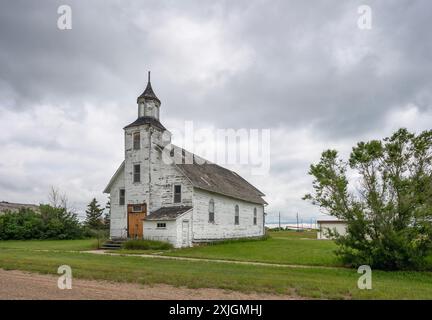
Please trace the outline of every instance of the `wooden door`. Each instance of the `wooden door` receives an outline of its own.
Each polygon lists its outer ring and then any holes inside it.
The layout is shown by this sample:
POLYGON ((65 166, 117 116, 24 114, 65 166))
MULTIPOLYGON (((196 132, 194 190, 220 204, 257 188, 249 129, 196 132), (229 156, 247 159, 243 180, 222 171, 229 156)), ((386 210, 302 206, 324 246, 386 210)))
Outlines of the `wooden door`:
POLYGON ((143 238, 143 219, 145 218, 146 214, 146 204, 128 204, 128 238, 136 239, 140 239, 143 238))

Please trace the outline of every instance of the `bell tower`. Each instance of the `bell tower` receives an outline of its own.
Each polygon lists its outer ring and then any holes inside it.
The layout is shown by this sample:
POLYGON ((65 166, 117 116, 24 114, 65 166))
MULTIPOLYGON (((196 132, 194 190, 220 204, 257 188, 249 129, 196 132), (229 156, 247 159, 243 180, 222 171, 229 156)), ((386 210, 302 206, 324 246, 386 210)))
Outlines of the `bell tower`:
POLYGON ((143 93, 137 98, 138 108, 138 118, 143 117, 148 117, 153 118, 159 121, 159 112, 161 101, 157 97, 154 92, 151 85, 151 75, 149 70, 148 75, 148 82, 146 87, 143 93))
POLYGON ((138 116, 135 121, 124 127, 125 140, 125 185, 126 203, 129 205, 145 205, 148 213, 161 206, 157 194, 157 182, 160 175, 162 164, 162 148, 171 143, 171 133, 159 122, 159 111, 161 102, 154 92, 151 85, 150 73, 149 71, 147 85, 143 93, 137 98, 138 110, 138 116))

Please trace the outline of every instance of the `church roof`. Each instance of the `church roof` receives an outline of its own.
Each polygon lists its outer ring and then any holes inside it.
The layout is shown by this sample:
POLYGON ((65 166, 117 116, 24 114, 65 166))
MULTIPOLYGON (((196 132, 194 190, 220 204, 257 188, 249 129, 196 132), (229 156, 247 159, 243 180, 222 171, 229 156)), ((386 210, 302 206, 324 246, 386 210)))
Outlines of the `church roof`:
POLYGON ((154 126, 162 130, 166 130, 166 128, 156 119, 152 117, 145 116, 137 118, 134 122, 133 122, 125 127, 123 128, 125 129, 131 127, 147 124, 153 125, 154 126))
POLYGON ((117 179, 119 175, 123 172, 124 172, 125 165, 125 161, 122 161, 121 165, 119 167, 114 174, 110 180, 108 184, 104 190, 103 193, 110 193, 111 189, 112 186, 117 179))
POLYGON ((235 198, 253 203, 266 204, 262 197, 265 195, 236 173, 220 166, 216 164, 210 163, 199 164, 193 163, 195 164, 177 164, 177 166, 191 182, 193 186, 197 188, 235 198))
POLYGON ((137 99, 138 102, 141 98, 148 99, 152 99, 158 101, 160 105, 161 102, 157 97, 154 92, 151 85, 150 76, 150 71, 148 74, 148 82, 146 87, 144 91, 137 99))
POLYGON ((162 207, 150 213, 145 219, 146 220, 174 220, 179 216, 188 211, 192 209, 192 207, 190 206, 170 206, 168 207, 162 207))
POLYGON ((194 187, 238 199, 254 203, 267 204, 263 198, 264 194, 235 172, 213 163, 183 149, 176 146, 174 146, 175 152, 182 152, 184 158, 189 156, 192 160, 190 164, 184 162, 188 161, 182 161, 182 164, 175 164, 183 174, 190 180, 194 187))

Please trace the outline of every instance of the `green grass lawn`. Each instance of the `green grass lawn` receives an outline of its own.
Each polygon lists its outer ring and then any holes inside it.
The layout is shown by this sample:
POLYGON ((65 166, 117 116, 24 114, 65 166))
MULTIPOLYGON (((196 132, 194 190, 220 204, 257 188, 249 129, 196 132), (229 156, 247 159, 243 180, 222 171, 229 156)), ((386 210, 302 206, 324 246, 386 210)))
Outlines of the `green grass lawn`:
POLYGON ((176 286, 220 288, 248 292, 263 292, 283 294, 293 294, 305 297, 340 299, 432 299, 432 273, 422 272, 386 272, 374 271, 373 276, 373 290, 358 290, 357 285, 358 275, 355 270, 342 268, 334 269, 269 267, 241 265, 211 262, 198 262, 167 260, 162 259, 121 256, 104 256, 85 253, 56 252, 9 249, 0 249, 0 268, 7 269, 17 269, 43 273, 56 274, 58 266, 65 264, 72 267, 73 276, 77 278, 98 279, 125 282, 133 282, 145 284, 164 283, 176 286))
MULTIPOLYGON (((94 249, 97 245, 97 240, 0 241, 0 268, 24 270, 34 272, 55 274, 59 266, 64 264, 72 266, 73 277, 149 284, 162 283, 193 288, 203 287, 227 289, 248 292, 263 292, 294 295, 313 298, 348 299, 432 299, 432 272, 395 272, 373 271, 373 290, 358 290, 357 285, 358 274, 355 269, 341 268, 322 268, 318 266, 337 266, 338 262, 333 252, 335 245, 332 241, 322 241, 314 240, 314 233, 309 232, 301 233, 287 231, 271 232, 271 238, 267 240, 234 242, 168 251, 161 254, 201 258, 255 261, 274 263, 305 265, 301 268, 236 264, 201 261, 186 261, 123 256, 94 255, 89 253, 73 252, 94 249)), ((158 253, 152 250, 144 250, 139 253, 158 253)), ((126 253, 136 252, 135 250, 119 251, 126 253)))
POLYGON ((256 241, 242 241, 210 245, 205 245, 198 247, 179 249, 164 253, 163 255, 213 259, 239 260, 283 264, 290 264, 322 266, 341 266, 333 252, 336 246, 332 241, 322 240, 316 240, 316 232, 279 231, 270 233, 270 238, 266 240, 256 241))
POLYGON ((270 231, 268 232, 271 237, 276 238, 286 238, 305 239, 317 239, 317 232, 315 231, 303 231, 299 232, 291 230, 285 230, 283 231, 270 231))

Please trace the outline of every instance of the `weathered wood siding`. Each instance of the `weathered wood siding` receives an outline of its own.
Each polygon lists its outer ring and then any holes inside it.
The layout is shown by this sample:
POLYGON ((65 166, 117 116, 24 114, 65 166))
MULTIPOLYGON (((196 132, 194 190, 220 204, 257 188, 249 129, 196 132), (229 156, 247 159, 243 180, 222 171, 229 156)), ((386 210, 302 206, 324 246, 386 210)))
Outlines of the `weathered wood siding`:
POLYGON ((119 237, 123 238, 127 236, 127 205, 119 205, 120 195, 120 189, 125 188, 124 171, 117 176, 117 178, 111 187, 110 198, 111 209, 110 226, 110 237, 119 237))
POLYGON ((263 205, 252 203, 230 198, 222 195, 212 193, 199 189, 195 188, 194 192, 193 211, 193 241, 201 241, 223 239, 260 236, 264 234, 263 217, 263 205), (214 224, 209 222, 209 203, 210 199, 214 199, 215 208, 214 212, 215 220, 214 224), (235 205, 239 205, 239 225, 235 225, 235 205), (257 224, 253 225, 254 209, 257 208, 257 224))
POLYGON ((187 247, 192 245, 192 210, 185 213, 179 217, 175 220, 165 221, 167 220, 155 221, 144 221, 144 238, 146 239, 169 242, 176 248, 183 247, 187 247), (189 227, 188 238, 184 246, 183 239, 183 221, 189 221, 189 227), (166 223, 166 229, 157 228, 157 223, 166 223))
POLYGON ((125 163, 124 172, 118 176, 111 189, 111 197, 112 201, 111 218, 112 220, 110 237, 125 237, 127 228, 127 214, 126 210, 127 204, 137 204, 146 203, 149 213, 163 206, 187 205, 192 206, 193 187, 174 165, 165 163, 162 159, 162 153, 156 145, 162 144, 162 139, 161 132, 157 130, 153 130, 151 139, 152 143, 150 149, 150 134, 149 125, 141 125, 143 126, 125 129, 125 163), (178 184, 182 186, 182 199, 181 203, 174 203, 174 185, 178 184), (133 170, 134 164, 140 164, 141 168, 141 181, 136 184, 133 180, 133 170), (137 150, 133 150, 133 133, 140 131, 141 149, 137 150), (125 206, 118 205, 119 201, 119 188, 125 188, 125 206))

